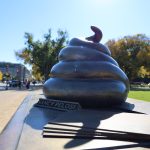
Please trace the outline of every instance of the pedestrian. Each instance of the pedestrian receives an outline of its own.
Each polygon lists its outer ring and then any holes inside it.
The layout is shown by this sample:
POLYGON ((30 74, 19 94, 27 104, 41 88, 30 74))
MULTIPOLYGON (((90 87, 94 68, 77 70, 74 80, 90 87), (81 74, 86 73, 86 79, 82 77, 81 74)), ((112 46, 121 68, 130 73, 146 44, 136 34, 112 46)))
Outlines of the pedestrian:
POLYGON ((7 79, 6 84, 5 90, 8 90, 8 86, 9 82, 7 79))
POLYGON ((26 88, 29 89, 30 87, 30 81, 28 80, 26 84, 26 88))
POLYGON ((21 88, 21 81, 19 79, 18 86, 20 90, 21 88))

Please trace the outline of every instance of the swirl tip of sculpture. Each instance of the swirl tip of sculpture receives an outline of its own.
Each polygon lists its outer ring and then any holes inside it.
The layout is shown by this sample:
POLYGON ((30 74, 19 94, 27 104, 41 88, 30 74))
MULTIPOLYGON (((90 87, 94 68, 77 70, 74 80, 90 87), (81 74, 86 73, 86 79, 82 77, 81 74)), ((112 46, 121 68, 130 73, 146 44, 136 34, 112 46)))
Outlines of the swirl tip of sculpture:
POLYGON ((86 40, 91 41, 95 43, 99 43, 101 41, 102 37, 102 32, 99 28, 95 26, 91 26, 91 30, 95 33, 94 35, 86 38, 86 40))

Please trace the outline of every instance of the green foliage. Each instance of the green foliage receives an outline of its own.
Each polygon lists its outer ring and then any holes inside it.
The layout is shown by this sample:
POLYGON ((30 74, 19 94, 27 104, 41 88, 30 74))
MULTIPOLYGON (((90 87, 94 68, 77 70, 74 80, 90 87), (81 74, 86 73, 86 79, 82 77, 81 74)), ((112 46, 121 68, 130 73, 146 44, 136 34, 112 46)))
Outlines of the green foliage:
POLYGON ((33 65, 32 66, 32 74, 37 81, 42 81, 43 78, 41 74, 40 75, 40 71, 39 73, 38 70, 37 66, 33 65))
POLYGON ((10 73, 4 73, 3 76, 2 80, 5 81, 6 80, 10 80, 11 76, 10 73))
POLYGON ((0 80, 1 82, 3 78, 3 74, 0 70, 0 80))
POLYGON ((37 73, 38 77, 39 79, 40 77, 38 76, 44 77, 45 80, 48 79, 50 72, 51 67, 58 61, 58 54, 60 50, 64 47, 67 41, 67 33, 66 31, 58 30, 56 39, 52 39, 51 32, 51 30, 49 30, 47 34, 44 35, 44 41, 34 41, 33 39, 33 35, 29 33, 25 33, 25 40, 26 38, 25 46, 26 47, 19 51, 16 51, 16 56, 24 61, 25 64, 29 64, 32 65, 33 74, 36 76, 37 73))
POLYGON ((114 40, 110 40, 105 44, 108 46, 112 53, 112 57, 118 62, 120 66, 125 72, 129 78, 131 80, 136 79, 134 78, 149 76, 150 74, 150 39, 143 34, 138 34, 134 36, 126 36, 116 41, 114 40))

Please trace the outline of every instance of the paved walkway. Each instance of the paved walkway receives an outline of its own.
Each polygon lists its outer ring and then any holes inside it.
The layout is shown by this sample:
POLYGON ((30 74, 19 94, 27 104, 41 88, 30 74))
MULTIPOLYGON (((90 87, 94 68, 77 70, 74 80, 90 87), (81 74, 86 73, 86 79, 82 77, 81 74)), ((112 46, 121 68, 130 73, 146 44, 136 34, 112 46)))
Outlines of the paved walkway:
POLYGON ((15 90, 4 90, 0 91, 0 134, 4 128, 7 124, 13 115, 16 111, 19 106, 27 95, 30 94, 41 94, 42 92, 42 90, 41 89, 33 90, 17 90, 13 89, 15 90))

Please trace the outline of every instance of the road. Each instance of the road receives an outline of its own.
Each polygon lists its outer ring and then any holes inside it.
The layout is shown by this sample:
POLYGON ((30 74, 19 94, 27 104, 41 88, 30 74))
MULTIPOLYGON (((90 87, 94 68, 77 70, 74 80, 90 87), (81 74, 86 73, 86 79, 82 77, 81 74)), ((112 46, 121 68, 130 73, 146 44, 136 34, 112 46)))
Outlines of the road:
POLYGON ((30 94, 41 94, 42 92, 42 90, 40 89, 36 89, 34 86, 34 89, 26 90, 27 89, 21 90, 16 89, 4 90, 5 89, 1 90, 0 91, 0 134, 4 128, 7 124, 13 115, 16 111, 19 106, 27 95, 30 94))

